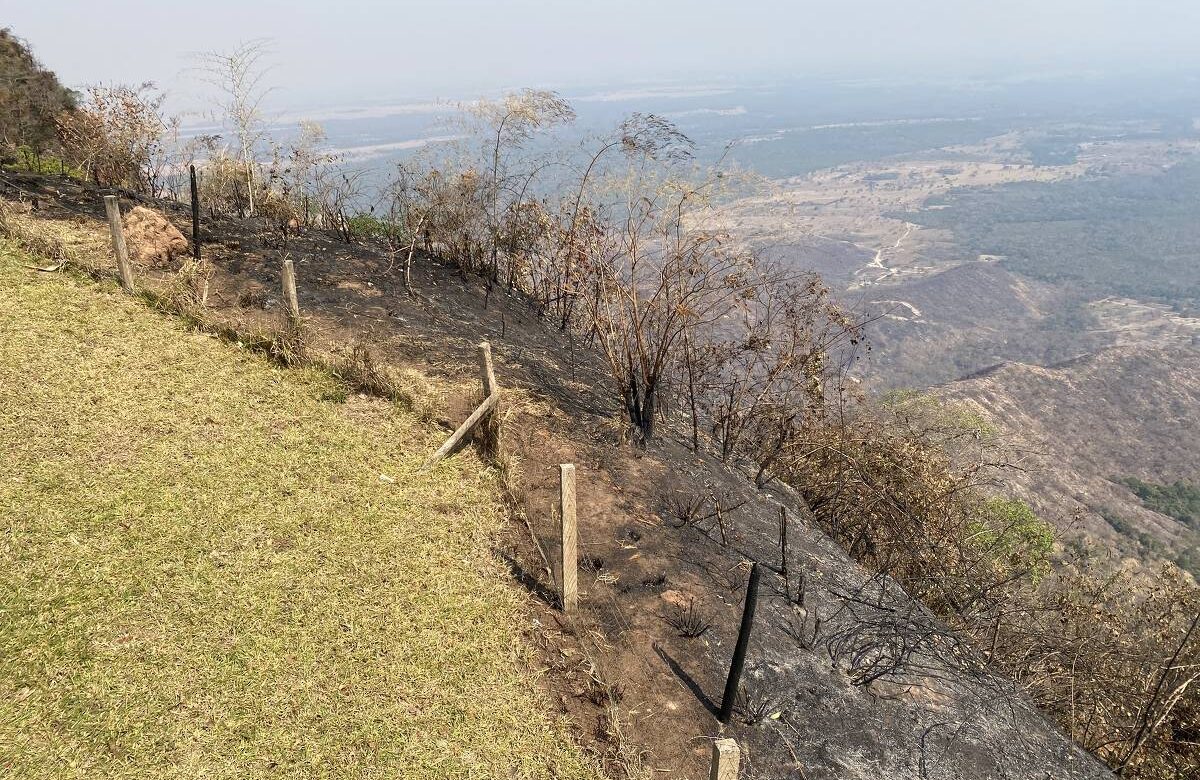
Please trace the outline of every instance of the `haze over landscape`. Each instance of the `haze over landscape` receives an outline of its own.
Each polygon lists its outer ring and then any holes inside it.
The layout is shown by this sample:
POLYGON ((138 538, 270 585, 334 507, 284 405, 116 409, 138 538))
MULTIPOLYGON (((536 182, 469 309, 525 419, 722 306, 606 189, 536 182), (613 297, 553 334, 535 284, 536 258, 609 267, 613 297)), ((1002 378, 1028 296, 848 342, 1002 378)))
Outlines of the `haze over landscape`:
POLYGON ((745 778, 1187 778, 1200 767, 1200 154, 1200 6, 1182 2, 655 2, 212 2, 199 6, 117 1, 6 7, 0 115, 0 287, 0 377, 9 381, 10 474, 31 473, 0 493, 10 541, 0 551, 0 697, 10 696, 0 766, 21 776, 59 776, 58 756, 73 756, 100 777, 120 759, 141 772, 182 766, 324 777, 368 768, 427 776, 618 777, 707 777, 711 739, 737 739, 745 778), (455 603, 396 588, 431 576, 450 565, 456 599, 492 598, 468 673, 423 684, 383 631, 456 631, 455 603), (270 691, 212 703, 208 687, 168 680, 172 724, 131 705, 168 667, 193 664, 241 691, 257 690, 228 670, 254 668, 271 691, 297 684, 295 655, 278 646, 235 660, 237 625, 256 636, 293 631, 305 663, 355 678, 349 693, 321 671, 310 693, 273 706, 270 691), (505 414, 478 407, 477 451, 446 471, 461 500, 428 482, 425 456, 477 406, 473 345, 485 339, 496 356, 505 414), (750 662, 733 721, 715 721, 751 565, 768 571, 750 662), (126 301, 105 314, 114 270, 101 194, 120 194, 140 285, 157 315, 126 301), (96 444, 116 435, 133 469, 108 476, 127 487, 111 507, 89 485, 61 486, 45 464, 110 471, 96 444), (204 451, 203 498, 222 515, 209 538, 202 514, 155 490, 159 467, 192 474, 191 451, 204 451), (558 462, 581 469, 580 555, 560 554, 558 462), (354 513, 382 548, 433 529, 409 572, 355 545, 354 513), (230 615, 220 591, 226 561, 247 575, 245 599, 281 612, 230 615), (41 637, 64 609, 48 582, 72 589, 74 603, 128 596, 41 637), (65 540, 92 539, 116 516, 128 555, 94 542, 52 565, 65 540), (59 308, 83 319, 62 327, 31 375, 22 369, 38 329, 54 328, 59 308), (290 610, 315 592, 368 637, 290 610), (503 712, 480 713, 468 702, 478 690, 535 690, 503 712), (218 467, 229 457, 280 470, 283 492, 218 467), (72 668, 83 674, 109 727, 75 707, 72 668), (581 612, 564 623, 566 559, 580 567, 581 612), (217 335, 215 346, 153 346, 161 329, 217 335), (176 604, 194 604, 229 632, 193 635, 176 604), (261 422, 253 383, 292 383, 261 422), (195 378, 250 358, 221 396, 195 378), (303 309, 278 295, 280 264, 298 269, 303 309), (149 372, 138 404, 104 400, 136 372, 149 372), (31 443, 66 413, 76 434, 39 451, 31 443), (334 593, 327 549, 362 567, 334 593), (263 728, 213 726, 212 707, 234 707, 263 728), (66 411, 88 394, 112 415, 92 424, 66 411), (258 496, 282 508, 244 522, 231 510, 258 496), (73 359, 102 389, 78 388, 54 367, 73 359), (326 701, 342 701, 339 725, 312 737, 326 701), (310 506, 300 471, 314 470, 330 497, 310 506), (491 730, 479 745, 447 724, 462 716, 491 730), (81 332, 115 337, 81 358, 70 347, 81 332), (362 486, 340 459, 349 450, 372 465, 362 486), (414 508, 423 526, 378 511, 380 500, 414 508), (422 603, 417 629, 394 615, 399 603, 422 603), (401 679, 399 702, 372 693, 380 680, 401 679), (171 626, 183 645, 166 650, 154 625, 171 626), (199 565, 192 580, 155 556, 199 565), (302 594, 273 583, 306 571, 302 594), (93 583, 72 573, 74 565, 107 573, 93 583), (200 405, 176 407, 174 381, 200 405), (236 424, 255 455, 229 444, 236 424), (162 407, 145 426, 122 417, 162 407), (378 651, 385 665, 352 663, 378 651))
POLYGON ((61 24, 64 14, 95 12, 82 3, 6 4, 5 22, 39 44, 39 55, 70 86, 106 81, 134 83, 150 80, 171 91, 185 91, 189 52, 228 49, 245 38, 272 37, 280 106, 304 108, 418 98, 470 98, 480 91, 509 88, 704 82, 792 78, 889 81, 927 77, 952 83, 1075 72, 1174 72, 1200 64, 1193 37, 1200 15, 1193 5, 1165 0, 1131 3, 1116 0, 1018 0, 1001 4, 932 0, 908 4, 869 0, 838 6, 822 3, 751 0, 735 7, 717 0, 607 3, 463 0, 434 3, 357 0, 334 4, 313 0, 243 3, 221 0, 195 6, 117 0, 105 7, 103 36, 86 24, 61 24))

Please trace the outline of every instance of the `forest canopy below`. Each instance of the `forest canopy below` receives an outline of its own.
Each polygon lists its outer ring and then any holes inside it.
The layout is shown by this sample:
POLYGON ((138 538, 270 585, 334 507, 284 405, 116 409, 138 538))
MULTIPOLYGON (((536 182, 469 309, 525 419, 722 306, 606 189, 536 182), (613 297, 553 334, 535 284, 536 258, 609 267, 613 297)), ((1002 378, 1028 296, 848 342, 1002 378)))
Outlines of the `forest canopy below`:
POLYGON ((925 209, 901 216, 921 226, 950 230, 957 244, 970 255, 997 255, 1009 269, 1036 279, 1082 285, 1102 294, 1159 299, 1192 309, 1200 302, 1200 265, 1194 260, 1200 252, 1200 202, 1194 195, 1200 187, 1200 164, 1180 163, 1163 172, 1098 178, 1084 177, 1052 182, 1022 182, 998 186, 962 188, 930 200, 925 209))

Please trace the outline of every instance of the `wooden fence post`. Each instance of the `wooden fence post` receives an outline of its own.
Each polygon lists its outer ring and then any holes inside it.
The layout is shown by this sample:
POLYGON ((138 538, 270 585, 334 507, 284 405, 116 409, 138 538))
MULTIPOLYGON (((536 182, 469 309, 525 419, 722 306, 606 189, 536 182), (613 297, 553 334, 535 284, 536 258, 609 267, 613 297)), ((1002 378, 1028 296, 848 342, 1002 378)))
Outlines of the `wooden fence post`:
POLYGON ((192 222, 192 244, 193 256, 196 261, 201 261, 200 234, 199 222, 200 212, 197 175, 194 164, 189 165, 190 179, 191 212, 192 222))
POLYGON ((288 257, 283 260, 281 271, 282 287, 288 314, 292 323, 298 323, 300 318, 295 272, 292 260, 288 257))
POLYGON ((497 386, 491 352, 490 343, 486 341, 478 345, 479 356, 481 372, 481 379, 485 398, 497 390, 497 386))
POLYGON ((721 723, 728 723, 732 715, 749 641, 755 613, 760 576, 760 572, 757 561, 752 566, 748 581, 744 607, 739 631, 723 696, 719 719, 721 723))
POLYGON ((120 278, 123 287, 130 293, 134 292, 134 281, 123 230, 119 205, 115 195, 104 195, 104 202, 117 261, 120 278))
POLYGON ((460 444, 485 415, 494 408, 498 400, 498 396, 492 395, 485 399, 475 410, 426 462, 423 467, 427 470, 445 457, 460 444))
POLYGON ((740 766, 740 748, 735 740, 726 738, 717 740, 713 742, 710 775, 710 780, 737 780, 740 766))
POLYGON ((488 422, 493 418, 499 399, 499 389, 494 372, 489 342, 482 342, 478 346, 482 385, 484 393, 484 400, 464 422, 425 464, 423 468, 428 469, 445 457, 466 438, 476 426, 488 422))
POLYGON ((497 391, 497 386, 491 352, 490 343, 485 341, 478 345, 478 349, 481 373, 481 377, 483 392, 485 398, 497 391))
POLYGON ((561 555, 560 562, 559 589, 564 613, 571 613, 576 609, 578 597, 577 588, 577 527, 575 491, 575 466, 571 464, 560 464, 561 555))

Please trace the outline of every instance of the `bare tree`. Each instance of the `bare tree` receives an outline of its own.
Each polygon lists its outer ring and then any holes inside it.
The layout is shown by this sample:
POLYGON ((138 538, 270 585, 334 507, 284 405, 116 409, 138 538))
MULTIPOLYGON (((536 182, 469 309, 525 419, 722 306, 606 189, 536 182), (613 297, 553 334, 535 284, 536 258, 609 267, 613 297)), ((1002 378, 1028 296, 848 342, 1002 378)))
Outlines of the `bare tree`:
POLYGON ((740 319, 722 322, 712 333, 697 333, 688 340, 700 342, 701 347, 684 355, 690 405, 704 411, 723 461, 740 454, 757 466, 756 482, 763 487, 774 464, 794 446, 806 424, 825 415, 846 389, 846 372, 858 354, 856 348, 863 340, 865 324, 834 302, 818 275, 810 273, 793 274, 769 263, 759 265, 756 284, 748 291, 740 319))
MULTIPOLYGON (((643 442, 654 436, 661 390, 688 329, 710 324, 737 311, 755 282, 753 255, 735 247, 725 234, 694 226, 694 208, 702 208, 701 188, 670 181, 650 193, 638 188, 631 191, 620 222, 568 261, 585 281, 584 303, 591 326, 621 394, 626 414, 643 442)), ((576 235, 571 244, 578 246, 581 239, 576 235)))
POLYGON ((560 238, 556 253, 562 265, 555 301, 561 329, 565 330, 570 325, 577 301, 576 266, 582 264, 586 269, 589 252, 599 229, 600 209, 588 197, 596 175, 603 170, 603 165, 614 151, 622 151, 628 160, 640 162, 643 167, 656 161, 668 165, 692 160, 694 143, 667 119, 651 114, 634 113, 619 126, 616 132, 601 141, 588 155, 577 176, 567 208, 565 228, 559 231, 560 238))
POLYGON ((269 40, 261 38, 242 42, 228 52, 209 51, 197 55, 204 79, 220 91, 225 122, 236 137, 239 156, 244 173, 249 215, 254 215, 257 157, 257 150, 265 135, 262 103, 270 90, 264 83, 268 68, 265 61, 269 53, 269 40))
POLYGON ((570 104, 558 94, 551 91, 526 89, 508 94, 498 100, 479 100, 468 107, 469 114, 481 125, 486 139, 484 154, 487 159, 488 181, 484 186, 483 196, 487 206, 487 213, 490 266, 488 272, 492 281, 499 281, 501 244, 508 243, 510 249, 519 252, 520 246, 513 246, 513 239, 520 237, 521 232, 505 230, 511 215, 520 215, 527 197, 531 196, 531 186, 548 161, 539 159, 520 160, 516 157, 536 133, 551 127, 572 122, 576 115, 570 104))

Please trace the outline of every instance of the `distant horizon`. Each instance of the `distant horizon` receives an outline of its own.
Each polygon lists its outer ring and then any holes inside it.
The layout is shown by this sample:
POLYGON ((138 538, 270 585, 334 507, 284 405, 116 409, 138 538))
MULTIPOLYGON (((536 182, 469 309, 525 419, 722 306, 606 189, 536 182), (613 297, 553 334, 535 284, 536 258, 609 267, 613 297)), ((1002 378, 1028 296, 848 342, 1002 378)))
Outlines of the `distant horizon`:
MULTIPOLYGON (((431 90, 424 92, 397 92, 372 96, 335 96, 316 93, 300 96, 286 84, 273 85, 265 103, 273 123, 359 118, 375 109, 396 109, 386 114, 436 114, 454 110, 456 106, 525 89, 545 89, 557 92, 572 102, 587 103, 617 102, 628 99, 700 97, 705 89, 730 94, 744 90, 769 90, 792 86, 925 88, 951 85, 959 87, 1066 83, 1075 80, 1081 83, 1113 83, 1159 79, 1175 82, 1200 82, 1199 63, 1195 68, 1166 70, 1153 68, 1114 70, 1082 69, 989 75, 959 76, 916 75, 868 78, 828 75, 756 74, 752 76, 690 79, 683 77, 643 78, 628 81, 604 80, 581 82, 514 84, 487 89, 431 90)), ((212 124, 211 120, 189 121, 213 110, 211 104, 179 105, 176 96, 159 84, 154 84, 166 91, 172 108, 186 116, 184 127, 194 128, 212 124)), ((85 89, 89 84, 66 84, 73 89, 85 89)))
POLYGON ((1026 79, 1040 75, 1174 73, 1200 73, 1200 50, 1193 44, 1200 27, 1200 7, 1177 0, 1147 0, 1136 5, 1113 0, 1011 0, 996 8, 949 0, 926 0, 904 4, 863 0, 846 9, 780 0, 746 0, 734 7, 718 0, 610 0, 602 6, 573 0, 444 0, 439 3, 344 0, 335 8, 315 0, 211 1, 200 8, 134 0, 113 0, 105 8, 104 33, 87 24, 63 25, 64 16, 83 20, 96 13, 94 5, 70 0, 51 4, 23 4, 7 10, 3 24, 30 43, 36 55, 68 85, 154 82, 185 108, 201 101, 202 93, 188 76, 194 51, 229 50, 245 39, 270 39, 271 82, 279 87, 272 108, 318 108, 440 98, 459 100, 526 86, 564 90, 647 84, 800 80, 861 82, 934 81, 955 73, 954 81, 1026 79))

